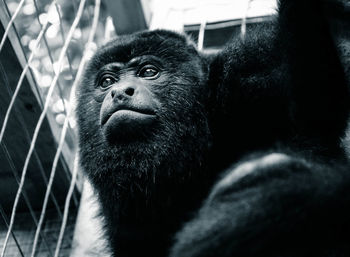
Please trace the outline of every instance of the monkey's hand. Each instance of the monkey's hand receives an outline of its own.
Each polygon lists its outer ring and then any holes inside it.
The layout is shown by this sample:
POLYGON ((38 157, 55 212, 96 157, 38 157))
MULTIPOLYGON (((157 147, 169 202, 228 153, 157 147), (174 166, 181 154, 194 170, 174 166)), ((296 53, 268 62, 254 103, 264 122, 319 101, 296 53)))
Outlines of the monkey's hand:
POLYGON ((349 171, 342 165, 329 165, 312 163, 303 159, 281 154, 274 153, 246 161, 232 168, 216 185, 195 218, 187 224, 176 236, 176 242, 171 252, 170 257, 229 256, 328 256, 339 256, 350 252, 348 242, 343 242, 350 232, 350 180, 349 171))

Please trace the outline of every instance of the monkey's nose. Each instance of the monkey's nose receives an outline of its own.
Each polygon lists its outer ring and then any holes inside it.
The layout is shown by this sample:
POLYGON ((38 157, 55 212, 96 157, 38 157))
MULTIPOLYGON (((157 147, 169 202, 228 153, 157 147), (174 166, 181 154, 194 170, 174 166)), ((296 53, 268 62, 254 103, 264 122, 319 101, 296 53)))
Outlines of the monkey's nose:
POLYGON ((111 94, 112 98, 117 100, 122 101, 128 99, 134 95, 135 91, 136 90, 132 87, 129 87, 125 88, 118 88, 111 90, 111 94))

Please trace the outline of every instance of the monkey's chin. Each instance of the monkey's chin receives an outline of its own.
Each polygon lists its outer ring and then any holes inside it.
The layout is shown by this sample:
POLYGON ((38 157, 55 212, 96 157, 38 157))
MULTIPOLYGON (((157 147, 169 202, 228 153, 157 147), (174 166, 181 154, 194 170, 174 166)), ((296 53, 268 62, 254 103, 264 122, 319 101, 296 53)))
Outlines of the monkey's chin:
POLYGON ((118 110, 110 116, 106 123, 102 127, 103 133, 105 137, 108 142, 113 144, 120 143, 126 143, 142 139, 148 134, 147 131, 150 131, 156 120, 156 115, 148 114, 143 113, 131 110, 118 110))

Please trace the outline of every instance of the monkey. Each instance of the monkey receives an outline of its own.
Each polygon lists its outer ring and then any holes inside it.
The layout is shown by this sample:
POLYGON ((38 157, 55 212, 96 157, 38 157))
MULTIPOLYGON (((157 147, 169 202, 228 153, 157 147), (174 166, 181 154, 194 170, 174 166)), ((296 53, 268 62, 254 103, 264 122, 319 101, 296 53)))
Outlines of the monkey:
POLYGON ((347 126, 350 104, 349 86, 341 57, 330 29, 332 17, 340 18, 345 23, 350 16, 345 11, 345 2, 330 0, 280 0, 278 6, 278 14, 271 22, 254 26, 247 30, 245 38, 233 37, 222 51, 211 56, 200 52, 190 38, 180 33, 164 30, 144 31, 116 38, 100 48, 88 64, 77 92, 77 116, 81 167, 94 188, 99 200, 107 237, 113 256, 169 256, 174 257, 219 256, 348 256, 350 252, 347 236, 349 232, 350 196, 349 161, 340 143, 347 126))
POLYGON ((79 90, 77 111, 80 135, 80 155, 82 165, 98 194, 107 231, 112 250, 116 256, 149 255, 164 256, 171 243, 171 237, 194 208, 194 202, 199 208, 201 200, 208 191, 211 180, 205 163, 209 152, 211 143, 209 127, 204 103, 209 94, 206 84, 208 75, 206 63, 201 57, 192 43, 182 35, 166 31, 151 31, 119 38, 109 43, 99 50, 88 66, 79 90), (193 188, 196 184, 204 189, 193 193, 193 188), (179 51, 169 51, 169 49, 179 49, 179 51))

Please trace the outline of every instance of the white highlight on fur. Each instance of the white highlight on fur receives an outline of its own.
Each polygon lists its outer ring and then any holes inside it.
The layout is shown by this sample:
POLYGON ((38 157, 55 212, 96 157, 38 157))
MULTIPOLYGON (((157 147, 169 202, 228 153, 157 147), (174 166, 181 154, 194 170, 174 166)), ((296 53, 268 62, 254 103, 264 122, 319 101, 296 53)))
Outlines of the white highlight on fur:
POLYGON ((234 183, 245 176, 253 172, 259 168, 261 168, 272 165, 281 164, 291 159, 288 155, 280 153, 271 153, 261 158, 246 162, 240 165, 222 179, 217 186, 220 187, 225 187, 230 185, 234 183))
POLYGON ((99 215, 101 208, 99 201, 94 191, 92 186, 88 180, 85 179, 82 193, 77 220, 74 233, 71 254, 70 252, 70 257, 110 257, 111 253, 109 252, 109 248, 107 238, 104 234, 104 224, 103 219, 99 215))

